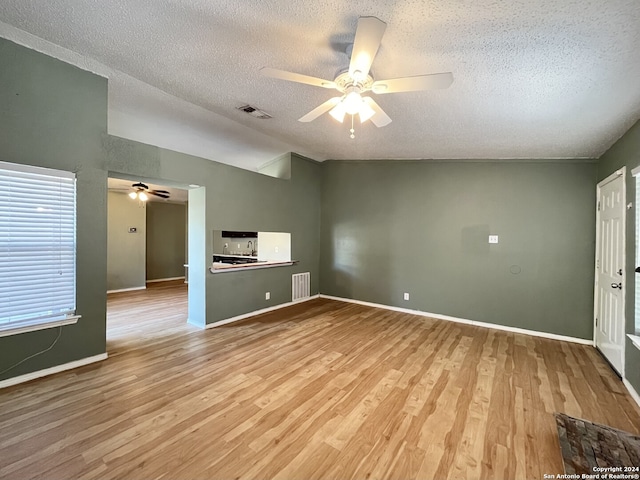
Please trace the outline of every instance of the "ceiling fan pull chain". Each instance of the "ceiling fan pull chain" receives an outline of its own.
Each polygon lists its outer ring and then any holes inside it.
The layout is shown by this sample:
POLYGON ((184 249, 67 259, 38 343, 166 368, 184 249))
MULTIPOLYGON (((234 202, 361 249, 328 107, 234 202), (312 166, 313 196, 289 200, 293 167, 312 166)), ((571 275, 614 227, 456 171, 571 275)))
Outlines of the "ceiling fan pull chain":
POLYGON ((354 121, 354 116, 352 113, 351 118, 351 123, 352 123, 350 131, 350 138, 353 139, 355 138, 354 121))

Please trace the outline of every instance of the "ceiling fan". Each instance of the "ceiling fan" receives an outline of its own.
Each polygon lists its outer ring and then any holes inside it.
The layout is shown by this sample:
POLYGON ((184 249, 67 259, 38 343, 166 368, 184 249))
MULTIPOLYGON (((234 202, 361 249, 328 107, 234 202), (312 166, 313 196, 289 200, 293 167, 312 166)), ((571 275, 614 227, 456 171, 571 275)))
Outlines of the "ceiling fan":
POLYGON ((170 198, 170 192, 163 190, 158 190, 150 189, 145 183, 140 182, 132 184, 133 191, 128 194, 133 199, 138 199, 144 202, 148 200, 148 194, 160 197, 166 199, 170 198))
POLYGON ((351 138, 354 138, 353 118, 357 113, 362 123, 370 119, 377 128, 388 125, 392 120, 371 96, 362 94, 370 91, 376 94, 383 94, 448 88, 453 81, 453 74, 449 72, 397 78, 385 80, 375 80, 370 70, 386 28, 386 23, 375 17, 359 17, 349 67, 340 71, 333 81, 272 68, 264 67, 260 70, 263 75, 274 78, 326 88, 338 90, 341 94, 328 100, 299 119, 300 122, 311 122, 328 111, 333 118, 342 123, 346 114, 352 115, 351 138))

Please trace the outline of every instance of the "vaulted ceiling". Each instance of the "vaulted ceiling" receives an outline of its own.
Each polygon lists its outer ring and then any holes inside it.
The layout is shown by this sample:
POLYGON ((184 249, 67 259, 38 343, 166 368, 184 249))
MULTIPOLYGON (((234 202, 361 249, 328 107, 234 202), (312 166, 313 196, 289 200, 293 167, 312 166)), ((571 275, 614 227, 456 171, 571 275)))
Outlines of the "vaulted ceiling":
POLYGON ((315 159, 597 158, 640 117, 640 2, 636 0, 501 0, 454 1, 448 0, 338 0, 318 1, 260 0, 50 0, 46 1, 4 0, 0 3, 0 35, 109 77, 109 133, 252 169, 291 149, 315 159), (325 89, 263 77, 258 70, 267 66, 332 80, 350 62, 345 49, 353 40, 359 15, 376 16, 388 24, 371 71, 379 79, 451 71, 455 82, 446 90, 379 95, 376 100, 394 121, 381 129, 368 122, 355 126, 356 139, 349 139, 349 125, 338 123, 327 114, 308 124, 296 120, 336 93, 325 89), (236 109, 245 104, 256 106, 273 116, 267 120, 256 119, 236 109))

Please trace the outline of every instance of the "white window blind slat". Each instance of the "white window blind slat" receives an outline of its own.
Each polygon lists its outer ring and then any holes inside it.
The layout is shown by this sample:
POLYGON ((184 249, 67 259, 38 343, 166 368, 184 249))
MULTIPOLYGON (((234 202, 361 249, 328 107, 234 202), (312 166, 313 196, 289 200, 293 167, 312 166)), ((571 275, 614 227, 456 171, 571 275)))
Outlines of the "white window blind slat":
MULTIPOLYGON (((11 288, 0 288, 0 294, 6 294, 8 299, 4 304, 9 304, 20 301, 23 299, 34 298, 47 294, 51 295, 52 294, 67 295, 66 285, 62 284, 52 275, 45 277, 41 277, 35 280, 37 282, 42 284, 45 283, 49 284, 46 294, 39 291, 25 292, 25 287, 30 285, 27 281, 20 282, 11 288)), ((4 308, 3 305, 0 309, 4 308)))
MULTIPOLYGON (((73 274, 74 270, 73 265, 61 266, 54 269, 47 267, 41 269, 41 264, 36 263, 22 265, 18 268, 10 269, 0 269, 0 273, 5 273, 13 277, 13 281, 9 282, 0 282, 0 292, 4 289, 10 289, 14 285, 21 282, 29 283, 33 280, 34 281, 45 278, 54 278, 58 279, 61 275, 73 274), (30 275, 24 273, 26 272, 32 273, 30 275)), ((47 260, 51 263, 56 262, 58 259, 52 258, 47 260)))
POLYGON ((0 162, 0 330, 10 329, 16 326, 34 325, 76 314, 76 181, 73 173, 0 162))

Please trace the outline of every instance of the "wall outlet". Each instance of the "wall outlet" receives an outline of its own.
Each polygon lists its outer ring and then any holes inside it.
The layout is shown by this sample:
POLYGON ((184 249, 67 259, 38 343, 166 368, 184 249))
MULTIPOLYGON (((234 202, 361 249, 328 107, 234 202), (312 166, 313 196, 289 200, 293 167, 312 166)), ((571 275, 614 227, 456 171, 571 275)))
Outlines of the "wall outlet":
POLYGON ((275 253, 278 253, 279 252, 279 248, 277 245, 275 248, 275 253))
POLYGON ((270 292, 266 292, 265 295, 265 300, 270 300, 270 292))
POLYGON ((404 300, 409 300, 410 296, 408 292, 407 294, 405 291, 404 296, 404 300))
POLYGON ((489 235, 489 236, 488 240, 489 244, 497 244, 499 243, 499 239, 498 235, 489 235))

